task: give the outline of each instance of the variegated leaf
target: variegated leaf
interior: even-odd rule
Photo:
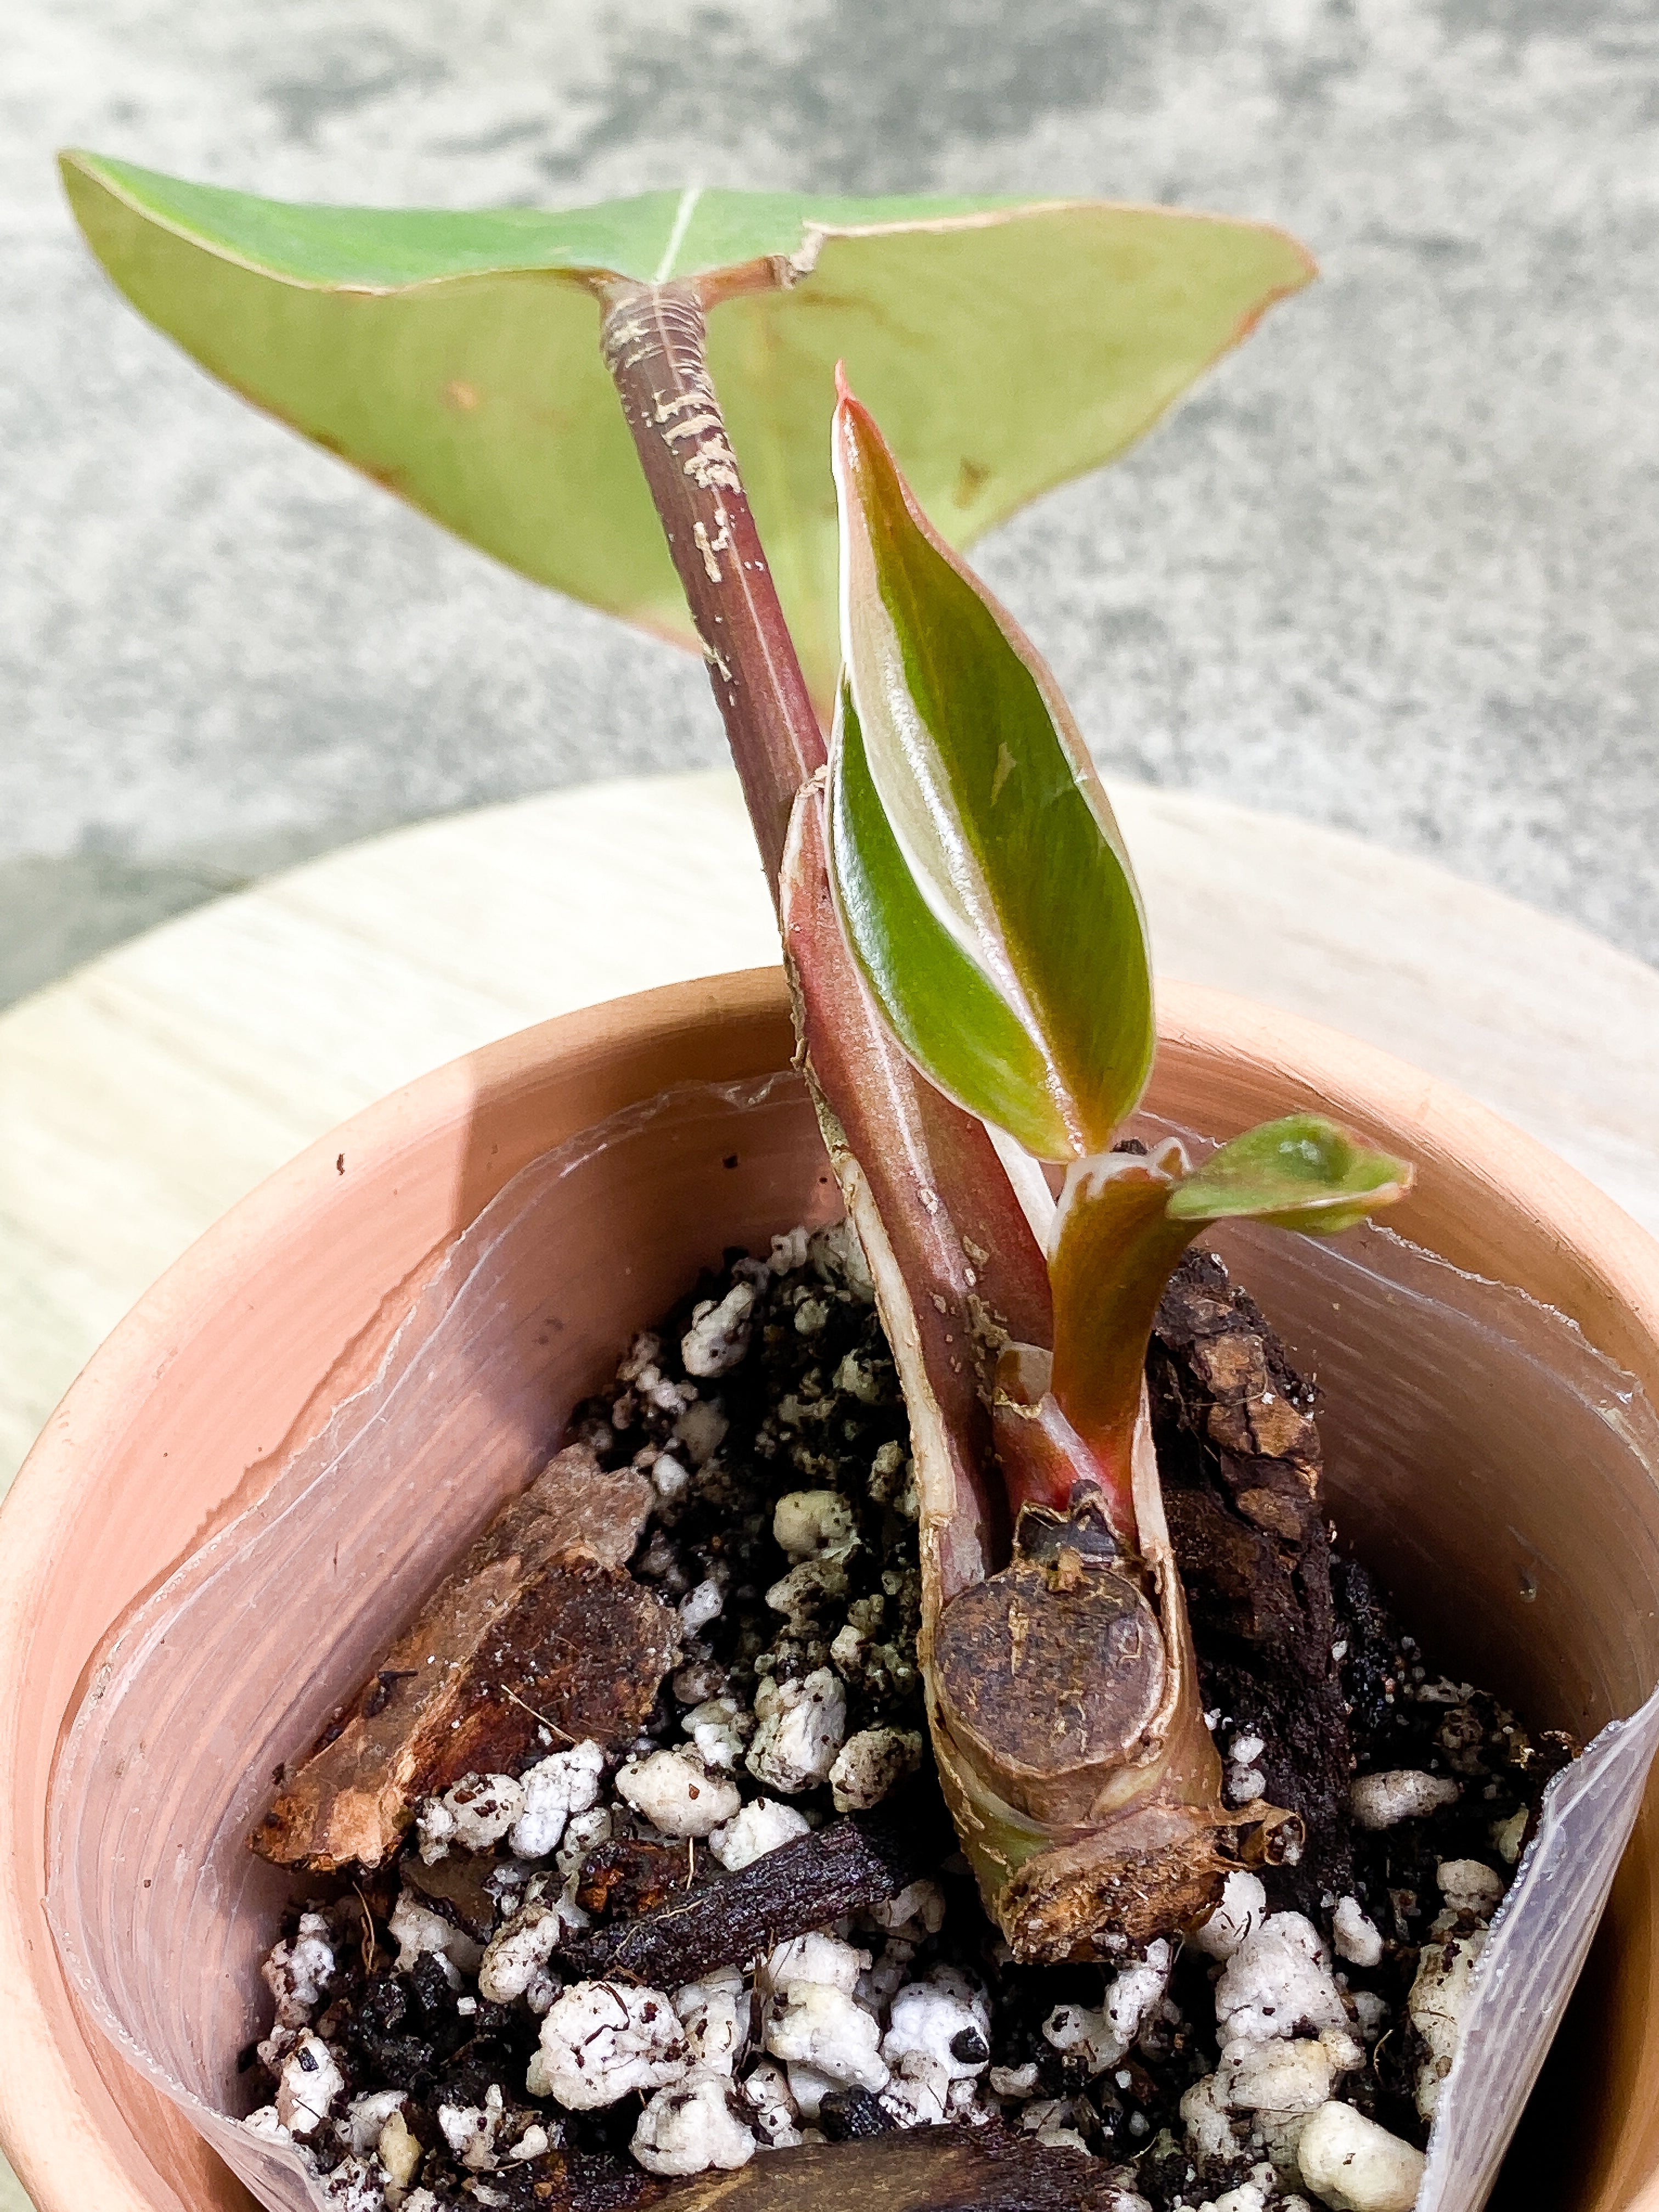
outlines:
[[[1328,1236],[1356,1224],[1377,1208],[1395,1202],[1409,1190],[1414,1176],[1411,1164],[1366,1147],[1342,1126],[1319,1115],[1297,1114],[1254,1127],[1224,1146],[1177,1186],[1168,1202],[1170,1217],[1194,1227],[1235,1218],[1249,1218],[1307,1234]]]
[[[846,710],[832,760],[835,875],[843,916],[871,989],[907,1049],[939,1086],[1046,1158],[1061,1159],[1103,1150],[1145,1087],[1155,1043],[1150,966],[1140,901],[1123,842],[1098,778],[1052,676],[1030,641],[933,528],[910,492],[871,416],[842,385],[836,416],[834,455],[842,520],[842,617]]]

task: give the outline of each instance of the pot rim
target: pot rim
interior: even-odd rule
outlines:
[[[578,1106],[568,1127],[547,1126],[535,1149],[543,1151],[660,1086],[646,1072],[676,1044],[684,1079],[742,1080],[787,1064],[792,1037],[782,969],[767,967],[668,986],[581,1010],[520,1031],[417,1079],[320,1138],[245,1197],[179,1257],[105,1340],[46,1425],[0,1510],[0,1543],[9,1570],[0,1586],[0,1680],[21,1684],[52,1637],[42,1571],[64,1559],[97,1471],[99,1439],[124,1427],[208,1316],[223,1310],[254,1255],[297,1218],[338,1197],[338,1158],[390,1170],[436,1124],[459,1123],[558,1073]],[[1457,1265],[1491,1272],[1493,1208],[1543,1222],[1550,1241],[1522,1287],[1575,1319],[1590,1341],[1659,1398],[1659,1244],[1574,1168],[1454,1087],[1322,1024],[1206,987],[1165,981],[1158,986],[1160,1063],[1204,1069],[1218,1136],[1244,1125],[1228,1108],[1231,1092],[1272,1083],[1286,1103],[1320,1105],[1364,1130],[1380,1125],[1416,1156],[1419,1183],[1390,1224]],[[107,2089],[96,2109],[68,2063],[70,2034],[87,2041],[101,2069],[112,2054],[70,1998],[45,1919],[45,1788],[66,1711],[30,1712],[19,1696],[0,1702],[0,1772],[12,1778],[0,1802],[0,1981],[11,2005],[7,2066],[0,2069],[0,2137],[40,2212],[154,2212],[178,2203]],[[456,1190],[453,1235],[526,1160],[501,1160],[491,1188]],[[1630,2212],[1659,2212],[1659,2174],[1631,2203]],[[116,2087],[125,2095],[140,2079],[120,2069]]]

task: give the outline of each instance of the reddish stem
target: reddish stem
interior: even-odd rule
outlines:
[[[975,1525],[956,1532],[963,1581],[994,1568],[1006,1556],[1008,1517],[994,1465],[982,1362],[990,1316],[1018,1338],[1046,1342],[1050,1311],[1044,1261],[983,1127],[916,1076],[880,1024],[834,920],[823,865],[821,810],[808,798],[799,814],[787,920],[788,963],[810,1076],[863,1173],[910,1299],[916,1336]],[[702,307],[694,285],[611,283],[602,288],[604,348],[701,641],[775,902],[796,802],[827,755],[708,371]]]
[[[1173,1182],[1160,1160],[1113,1155],[1074,1168],[1061,1201],[1060,1232],[1049,1261],[1055,1321],[1051,1387],[1059,1408],[1095,1460],[1113,1503],[1113,1517],[1133,1529],[1133,1460],[1148,1346],[1158,1308],[1171,1273],[1198,1225],[1169,1219],[1166,1209]]]
[[[702,647],[712,688],[724,719],[775,903],[792,809],[799,790],[827,760],[825,745],[738,471],[707,364],[703,309],[695,288],[685,282],[652,286],[617,282],[605,288],[602,343]]]

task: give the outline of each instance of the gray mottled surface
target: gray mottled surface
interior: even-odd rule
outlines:
[[[1092,192],[1211,206],[1281,220],[1313,245],[1327,272],[1126,465],[1070,489],[986,545],[985,568],[1048,649],[1108,764],[1358,829],[1572,915],[1659,959],[1659,767],[1653,730],[1659,413],[1653,402],[1659,243],[1659,18],[1633,0],[739,0],[718,7],[577,0],[14,0],[0,78],[0,221],[6,241],[0,627],[0,998],[225,882],[382,824],[607,771],[714,759],[720,734],[695,665],[497,570],[213,387],[113,297],[75,240],[48,164],[53,143],[75,140],[183,173],[298,197],[447,204],[580,200],[676,182]]]

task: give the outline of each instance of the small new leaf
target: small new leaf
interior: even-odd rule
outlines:
[[[1374,1210],[1405,1196],[1414,1177],[1410,1164],[1365,1147],[1342,1127],[1321,1116],[1302,1113],[1256,1127],[1224,1146],[1175,1188],[1167,1205],[1170,1218],[1194,1226],[1244,1217],[1312,1235],[1331,1235],[1358,1224]]]
[[[832,756],[832,869],[847,932],[878,1006],[924,1074],[968,1109],[1005,1128],[1038,1158],[1063,1160],[1103,1150],[1145,1088],[1155,1043],[1150,964],[1141,905],[1123,842],[1097,774],[1051,675],[1033,647],[927,520],[869,414],[842,385],[832,447],[841,512],[842,651],[847,701]]]

